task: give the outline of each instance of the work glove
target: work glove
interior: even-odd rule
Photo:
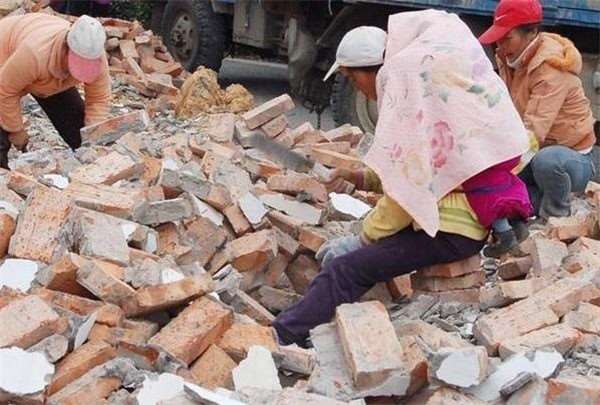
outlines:
[[[359,235],[351,235],[330,240],[324,243],[320,248],[315,256],[317,260],[321,262],[322,267],[325,267],[330,261],[339,256],[341,256],[359,249],[363,247],[364,245]]]

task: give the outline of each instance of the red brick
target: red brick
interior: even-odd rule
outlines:
[[[170,283],[144,287],[137,290],[133,299],[125,304],[125,307],[127,315],[141,315],[168,309],[185,304],[200,296],[211,292],[214,288],[212,277],[208,274],[194,277],[188,277],[178,281]]]
[[[309,285],[319,272],[319,266],[316,261],[305,255],[300,255],[295,261],[290,264],[286,270],[286,272],[296,292],[303,295],[306,293]]]
[[[546,396],[546,404],[550,405],[589,404],[591,405],[600,403],[600,377],[596,376],[565,375],[549,380]]]
[[[29,196],[23,213],[19,218],[16,229],[9,246],[9,254],[15,257],[41,261],[49,263],[59,258],[68,249],[66,245],[68,229],[66,225],[69,214],[72,209],[72,202],[61,193],[53,189],[37,188]]]
[[[582,302],[577,309],[566,314],[562,321],[572,327],[587,333],[592,333],[600,336],[600,307],[589,303]]]
[[[122,307],[128,303],[135,295],[135,290],[127,284],[122,281],[106,267],[101,265],[97,262],[87,261],[77,272],[77,282],[83,286],[89,291],[97,297],[105,301]]]
[[[356,127],[354,127],[349,124],[345,124],[339,127],[328,131],[324,133],[325,138],[326,138],[331,142],[347,141],[354,145],[358,143],[362,135],[362,131]]]
[[[70,311],[81,316],[88,316],[96,311],[96,323],[115,326],[121,322],[124,316],[123,310],[114,304],[106,303],[58,291],[43,288],[35,289],[35,294],[39,296],[54,307],[58,307],[64,310]]]
[[[37,296],[26,296],[18,298],[12,299],[5,305],[0,307],[0,324],[2,327],[0,330],[0,347],[5,347],[16,346],[25,349],[37,343],[48,336],[58,333],[62,333],[67,327],[65,320],[58,315],[47,303]]]
[[[134,160],[130,157],[116,152],[111,153],[98,159],[94,162],[90,164],[82,166],[70,173],[70,181],[88,184],[100,184],[111,185],[120,180],[127,179],[142,173],[144,168],[143,164]]]
[[[289,95],[284,94],[269,101],[243,114],[242,117],[249,129],[254,129],[266,123],[270,120],[286,112],[291,110],[295,107],[293,101]]]
[[[485,345],[488,350],[488,353],[493,354],[497,351],[498,345],[502,342],[551,325],[558,323],[559,319],[555,313],[550,308],[535,300],[531,299],[524,300],[482,316],[476,321],[473,332],[479,344]]]
[[[109,345],[103,342],[87,342],[69,354],[62,360],[58,364],[53,378],[48,388],[48,395],[51,395],[59,391],[70,383],[82,376],[93,368],[115,358],[117,354],[115,349]]]
[[[231,325],[233,321],[232,311],[216,301],[202,296],[187,307],[157,334],[150,339],[149,344],[162,350],[188,365],[201,355],[210,345],[216,342]]]
[[[134,327],[109,327],[109,326],[96,323],[92,328],[87,341],[94,342],[103,342],[115,347],[123,343],[127,343],[132,345],[141,346],[145,345],[150,337],[157,331],[146,328]]]
[[[260,126],[260,128],[268,137],[273,138],[280,134],[283,130],[287,128],[288,122],[286,117],[283,114],[276,117],[271,120]]]
[[[277,241],[271,230],[265,230],[248,234],[229,243],[226,248],[232,264],[238,271],[246,271],[259,269],[268,264],[274,257],[277,253],[278,249]]]
[[[226,216],[234,231],[237,236],[242,236],[247,233],[253,228],[246,218],[243,213],[237,205],[231,205],[223,210],[223,214]]]
[[[219,388],[233,389],[233,380],[231,372],[237,365],[229,355],[219,347],[213,344],[203,354],[190,368],[190,370],[197,384],[203,387],[213,390]]]
[[[272,352],[277,352],[277,345],[274,338],[273,333],[271,328],[257,324],[236,322],[227,330],[217,345],[236,361],[241,361],[246,357],[250,347],[255,345],[262,346]]]
[[[316,148],[313,148],[313,156],[315,160],[324,165],[329,167],[338,168],[342,168],[350,170],[358,170],[364,168],[363,162],[359,159],[348,155]]]
[[[295,195],[297,195],[301,193],[309,195],[314,202],[326,202],[328,198],[326,187],[313,177],[304,174],[296,173],[290,173],[285,175],[278,175],[272,176],[268,179],[267,186],[270,190]]]
[[[462,276],[450,278],[444,277],[424,277],[418,272],[411,275],[411,284],[414,289],[436,292],[441,291],[467,289],[484,285],[486,273],[482,270],[478,271],[469,273]]]
[[[71,182],[62,193],[70,198],[80,207],[86,208],[121,218],[131,218],[136,207],[142,203],[145,198],[142,193],[134,190],[124,190],[110,186],[95,184],[87,184]]]
[[[410,275],[408,274],[406,275],[398,276],[387,282],[387,287],[394,300],[398,300],[412,297],[413,291],[411,285]]]
[[[553,348],[564,355],[574,347],[583,335],[575,329],[565,324],[557,324],[522,335],[522,336],[502,341],[499,346],[499,356],[504,359],[514,354],[521,352],[527,352],[531,350],[546,348]]]
[[[548,235],[553,238],[563,241],[567,241],[582,237],[586,237],[590,236],[593,229],[594,221],[591,215],[588,217],[584,216],[572,216],[568,217],[552,217],[548,219],[547,228]]]
[[[302,227],[299,232],[298,239],[301,245],[312,252],[316,253],[319,249],[328,239],[324,232],[320,228],[308,227]]]
[[[9,189],[20,195],[27,196],[34,190],[38,188],[47,189],[47,187],[38,182],[32,177],[16,171],[7,171],[6,184]],[[0,169],[0,173],[3,173],[4,169]]]
[[[136,111],[117,116],[85,127],[80,130],[83,144],[98,144],[105,145],[116,141],[128,132],[139,132],[145,129],[149,123],[149,118],[146,110],[136,110]]]
[[[139,55],[136,49],[136,48],[135,44],[133,40],[129,40],[123,39],[122,41],[121,39],[119,46],[122,58],[124,59],[130,57],[131,57],[136,60],[139,60]]]
[[[531,254],[533,261],[532,266],[532,274],[539,276],[551,276],[557,272],[561,266],[562,260],[566,257],[568,253],[566,245],[559,241],[540,238],[533,240],[533,249]]]
[[[235,310],[236,313],[246,315],[253,319],[260,324],[266,326],[271,325],[275,318],[274,315],[253,298],[243,291],[237,291],[230,304]]]
[[[401,359],[403,350],[398,340],[386,309],[380,302],[372,301],[363,303],[339,305],[336,311],[336,322],[345,357],[350,368],[355,385],[359,388],[364,389],[379,385],[385,381],[392,372],[404,368]],[[360,339],[355,338],[360,335]]]
[[[532,266],[533,262],[531,256],[525,256],[527,257],[512,258],[501,264],[498,268],[498,276],[504,280],[511,280],[521,278],[528,274]]]
[[[267,213],[267,217],[273,225],[289,235],[294,238],[298,238],[299,233],[302,226],[303,222],[299,220],[277,211],[272,210]]]
[[[419,270],[419,276],[424,277],[433,277],[452,278],[461,276],[479,271],[481,267],[480,264],[481,260],[478,254],[467,259],[455,262],[436,265]]]
[[[9,246],[10,240],[14,233],[16,226],[15,219],[14,221],[13,217],[5,213],[0,213],[0,259],[6,256]]]

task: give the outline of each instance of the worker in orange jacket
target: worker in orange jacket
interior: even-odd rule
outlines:
[[[62,18],[42,13],[33,13],[22,16],[6,17],[0,21],[0,167],[8,169],[8,154],[11,144],[23,151],[28,143],[28,136],[23,122],[20,100],[27,94],[32,94],[49,118],[60,135],[73,150],[81,145],[80,128],[104,120],[108,117],[111,92],[108,64],[104,50],[106,35],[100,22],[88,16],[82,16],[72,24]],[[76,87],[83,83],[85,103],[81,97]]]

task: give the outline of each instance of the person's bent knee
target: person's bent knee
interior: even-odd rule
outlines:
[[[563,167],[565,155],[566,155],[572,152],[570,149],[562,146],[550,146],[542,149],[537,153],[532,161],[532,168],[534,173],[545,172],[552,172]]]

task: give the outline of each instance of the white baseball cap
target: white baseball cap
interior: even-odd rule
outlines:
[[[342,39],[337,49],[335,62],[325,76],[323,81],[327,80],[341,67],[364,67],[377,66],[383,64],[387,35],[385,31],[377,27],[371,26],[360,26],[346,33]]]
[[[67,35],[67,44],[69,49],[68,58],[68,64],[71,75],[82,82],[87,83],[94,81],[100,73],[102,69],[102,58],[104,51],[106,36],[104,28],[98,20],[83,14],[72,25]]]

